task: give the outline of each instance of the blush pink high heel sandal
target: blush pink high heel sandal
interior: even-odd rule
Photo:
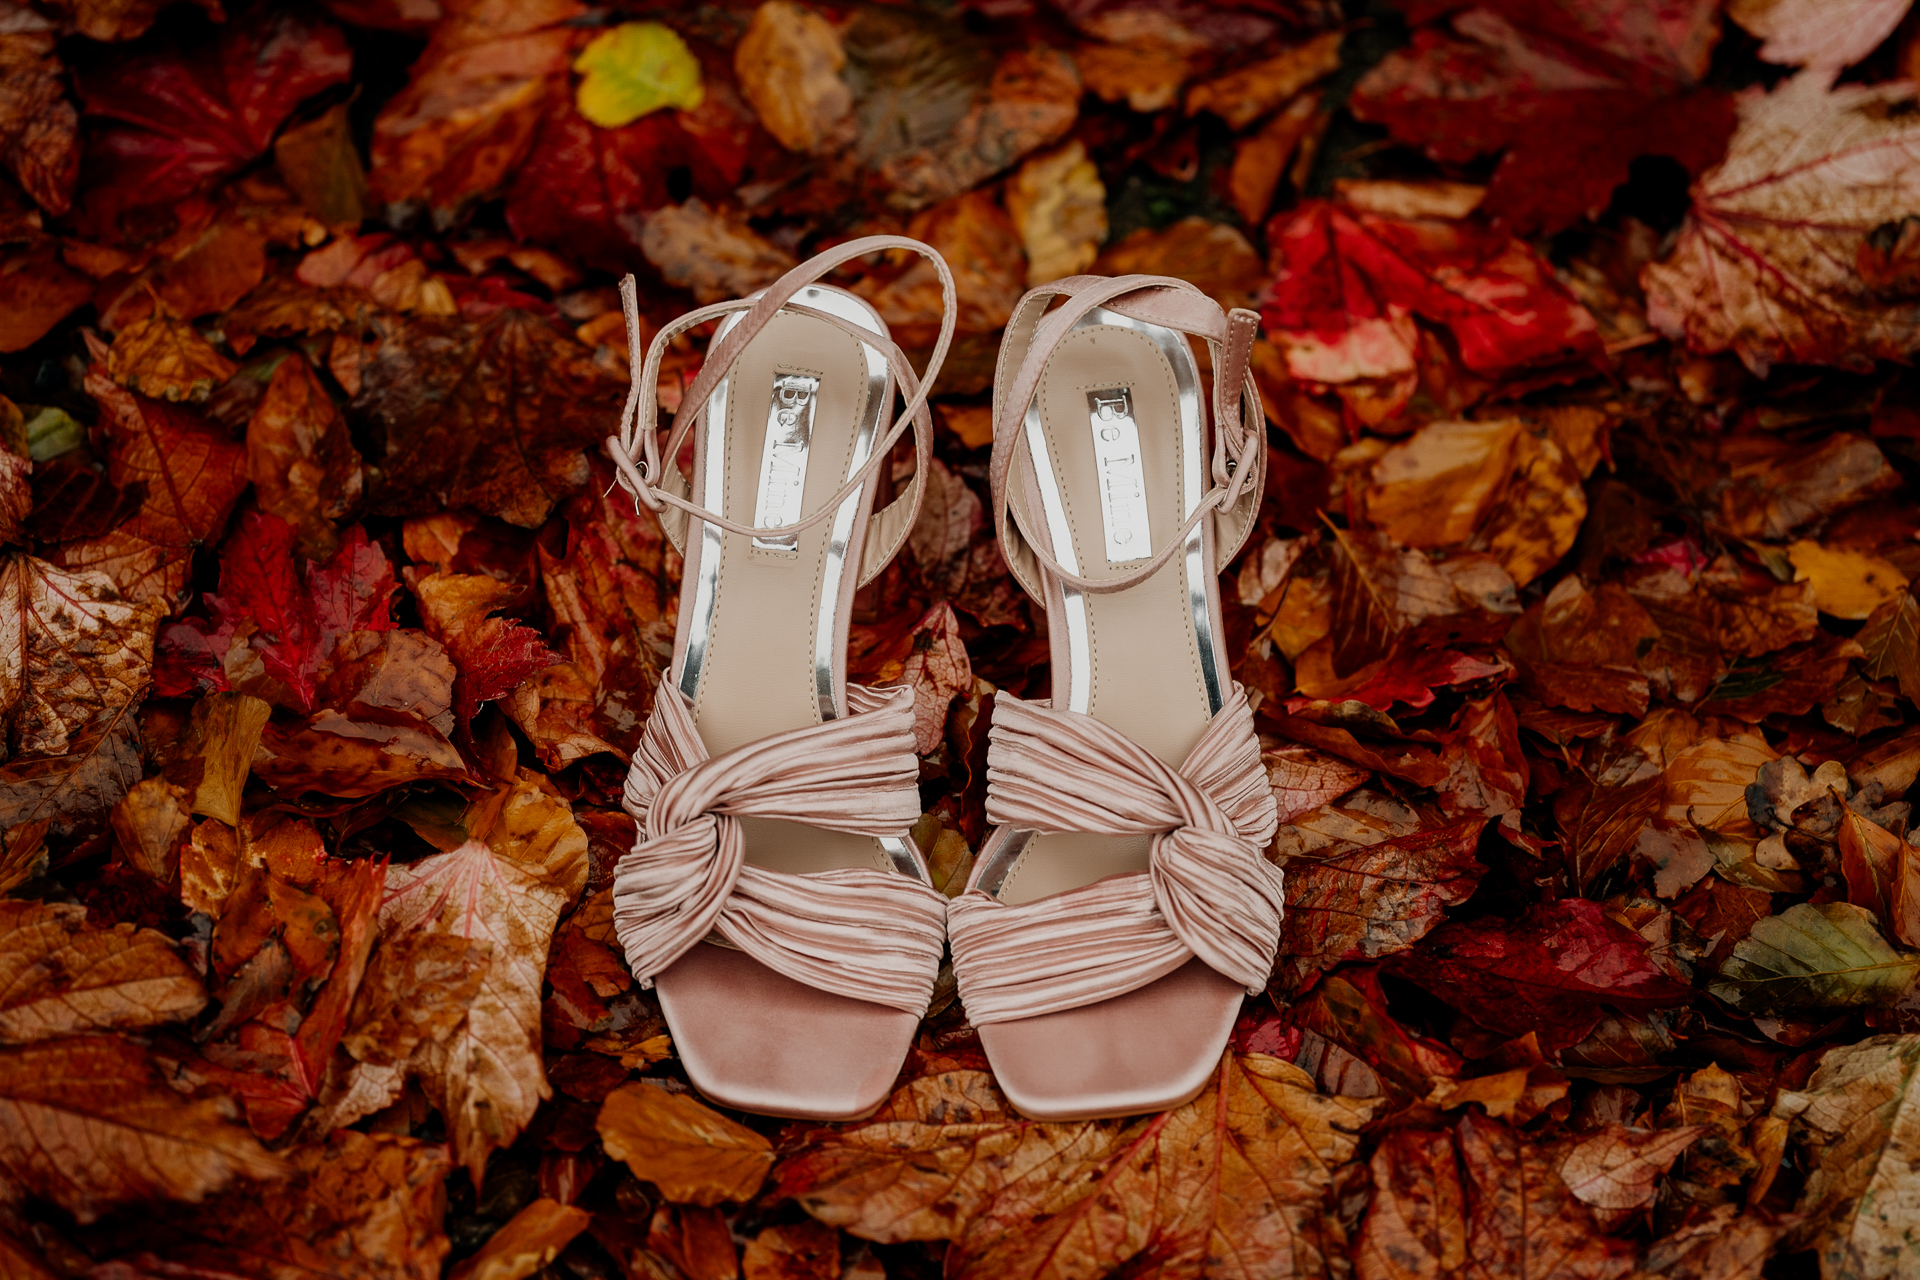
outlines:
[[[995,382],[993,501],[1002,548],[1018,581],[1046,607],[1052,647],[1052,699],[996,698],[989,749],[988,817],[999,826],[986,840],[967,890],[949,908],[949,934],[961,999],[1008,1100],[1030,1118],[1054,1120],[1134,1114],[1176,1106],[1198,1093],[1219,1061],[1244,994],[1264,990],[1278,944],[1282,873],[1262,855],[1278,824],[1245,692],[1229,679],[1216,579],[1248,535],[1262,495],[1265,421],[1246,367],[1258,317],[1244,309],[1227,314],[1187,283],[1164,277],[1062,279],[1027,294],[1006,331]],[[1199,374],[1187,335],[1208,341],[1216,374],[1210,451]]]
[[[916,241],[886,235],[857,240],[814,257],[753,298],[699,308],[660,330],[642,360],[632,277],[622,282],[635,377],[618,436],[608,441],[622,483],[657,515],[686,559],[673,660],[633,759],[625,795],[640,835],[614,876],[615,927],[635,975],[657,991],[679,1056],[699,1091],[728,1106],[779,1116],[852,1119],[876,1109],[894,1080],[930,997],[943,950],[945,903],[906,832],[919,814],[911,689],[873,690],[846,683],[845,656],[853,593],[892,560],[915,520],[931,455],[932,429],[925,398],[950,344],[956,313],[953,277],[936,251]],[[936,266],[947,310],[923,379],[918,379],[877,313],[856,295],[815,282],[848,259],[890,249],[910,249]],[[665,345],[694,324],[723,320],[663,448],[656,440],[654,390]],[[908,492],[875,514],[876,471],[910,426],[919,463]],[[692,432],[695,472],[689,481],[671,461]],[[897,388],[908,404],[889,420]]]

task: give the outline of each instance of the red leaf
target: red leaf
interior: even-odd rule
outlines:
[[[1517,921],[1490,919],[1442,924],[1412,952],[1388,960],[1388,971],[1435,994],[1493,1031],[1515,1037],[1537,1031],[1543,1051],[1552,1053],[1578,1042],[1601,1020],[1604,1005],[1630,1012],[1645,1012],[1688,1002],[1691,990],[1668,977],[1647,955],[1647,940],[1606,916],[1597,902],[1568,899],[1533,907]]]
[[[384,631],[394,629],[389,604],[397,583],[386,555],[378,545],[370,543],[362,527],[355,525],[346,531],[336,552],[325,563],[308,567],[307,578],[314,619],[323,633],[337,635],[357,630]]]
[[[501,698],[533,674],[562,659],[546,647],[541,633],[510,619],[489,616],[517,593],[514,586],[484,575],[436,573],[415,579],[409,575],[427,632],[442,643],[458,668],[453,707],[463,729],[484,702]]]
[[[221,27],[217,40],[110,58],[80,79],[80,95],[88,114],[114,121],[89,141],[88,165],[95,170],[89,196],[95,215],[111,218],[123,209],[180,199],[233,172],[267,150],[279,125],[304,98],[348,79],[352,54],[337,27],[275,6],[259,6]]]
[[[1301,381],[1331,384],[1414,371],[1417,336],[1410,318],[1416,316],[1449,330],[1458,345],[1462,363],[1477,376],[1499,376],[1527,366],[1600,355],[1601,341],[1593,318],[1555,279],[1550,266],[1508,234],[1469,224],[1393,218],[1311,201],[1273,220],[1267,231],[1276,276],[1261,299],[1262,316],[1269,333],[1284,348],[1290,373]]]
[[[1717,33],[1717,5],[1707,0],[1657,7],[1635,0],[1611,4],[1493,4],[1454,16],[1448,26],[1417,29],[1410,46],[1389,55],[1357,84],[1351,103],[1357,116],[1386,125],[1396,139],[1422,146],[1437,160],[1458,165],[1491,151],[1507,151],[1489,187],[1485,209],[1523,234],[1556,231],[1601,212],[1640,154],[1667,154],[1697,175],[1719,160],[1734,126],[1733,104],[1724,94],[1696,88]]]

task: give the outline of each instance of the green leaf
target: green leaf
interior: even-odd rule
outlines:
[[[1818,905],[1798,904],[1756,923],[1748,937],[1736,945],[1708,993],[1751,1015],[1781,1015],[1806,1011],[1888,1006],[1897,1002],[1920,973],[1920,955],[1899,952],[1880,935],[1871,912],[1845,902]]]
[[[621,127],[651,112],[670,106],[692,111],[704,101],[704,89],[700,66],[680,36],[666,25],[653,22],[624,23],[596,37],[575,60],[574,69],[584,75],[575,99],[581,115],[593,124],[609,128]]]
[[[25,423],[28,455],[34,462],[45,462],[77,447],[86,440],[86,428],[63,410],[56,407],[39,408]]]

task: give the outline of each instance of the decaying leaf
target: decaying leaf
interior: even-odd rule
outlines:
[[[1870,912],[1847,902],[1831,902],[1816,906],[1798,902],[1779,914],[1757,922],[1744,940],[1735,946],[1708,991],[1751,1015],[1771,1015],[1883,1006],[1898,1002],[1920,974],[1920,956],[1897,951],[1883,939]]]

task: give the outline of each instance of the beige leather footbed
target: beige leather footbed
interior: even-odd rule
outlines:
[[[710,632],[694,705],[694,721],[709,752],[718,755],[768,735],[822,722],[814,670],[815,639],[823,609],[837,612],[840,601],[822,599],[832,517],[796,534],[796,551],[755,548],[748,536],[723,533]],[[724,505],[719,514],[745,525],[753,521],[773,382],[781,374],[796,373],[819,377],[802,508],[812,514],[847,481],[858,429],[868,411],[869,380],[863,345],[849,334],[817,319],[783,312],[775,316],[743,351],[728,378],[724,457],[704,459],[704,466],[725,465]],[[892,868],[878,840],[778,820],[742,818],[748,863],[794,875],[858,867]],[[841,579],[841,593],[853,592],[857,567],[849,563]],[[695,494],[705,492],[704,475],[695,478]],[[700,538],[705,527],[694,522],[689,537]],[[872,485],[861,496],[871,507]]]
[[[1121,386],[1129,388],[1139,433],[1153,551],[1164,545],[1185,523],[1185,465],[1174,371],[1167,358],[1145,335],[1103,324],[1072,331],[1055,349],[1038,384],[1036,403],[1081,577],[1117,578],[1135,566],[1107,561],[1102,500],[1086,393]],[[1089,713],[1173,765],[1181,763],[1203,734],[1212,716],[1188,592],[1186,556],[1176,555],[1147,581],[1111,594],[1085,594],[1091,668]],[[1026,903],[1120,873],[1148,870],[1150,839],[1077,834],[1036,835],[1005,879],[998,897],[1009,904]],[[1015,498],[1028,529],[1044,528],[1045,512],[1023,498],[1033,490],[1024,477],[1016,475]],[[1071,675],[1057,659],[1052,676],[1053,698],[1065,704]],[[1052,626],[1067,625],[1056,609]]]

